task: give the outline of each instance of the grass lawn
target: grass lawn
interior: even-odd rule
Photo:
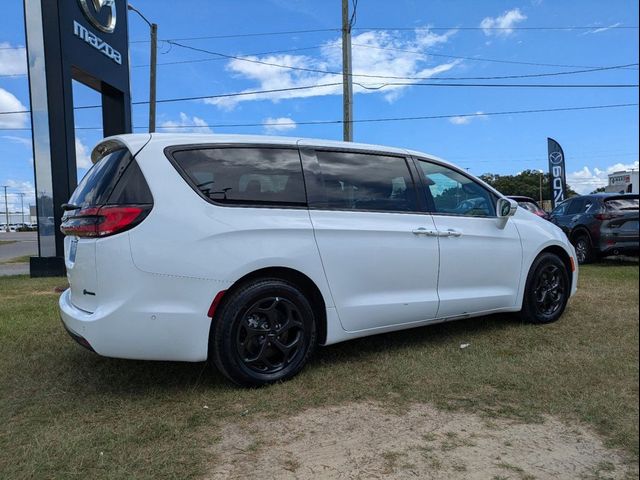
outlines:
[[[31,255],[23,255],[25,256],[21,256],[12,258],[6,260],[0,261],[0,264],[10,264],[25,263],[29,263]]]
[[[488,416],[513,417],[533,422],[550,413],[568,422],[577,420],[591,426],[612,446],[627,454],[631,464],[638,461],[638,263],[609,262],[582,268],[579,292],[560,321],[548,326],[523,325],[510,315],[461,321],[368,338],[320,349],[303,373],[288,383],[255,390],[237,389],[204,364],[126,361],[102,358],[79,347],[64,332],[58,316],[56,286],[63,285],[65,279],[29,279],[25,277],[0,277],[0,479],[52,478],[118,479],[199,478],[213,460],[207,447],[217,440],[223,424],[266,413],[274,417],[296,413],[306,408],[373,400],[398,410],[416,402],[428,402],[440,408],[473,412]]]
[[[0,246],[5,245],[11,244],[17,242],[14,240],[0,240]]]

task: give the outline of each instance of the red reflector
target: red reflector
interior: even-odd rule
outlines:
[[[224,290],[217,293],[212,302],[207,315],[208,317],[213,318],[218,307],[223,297],[226,292],[226,290]]]

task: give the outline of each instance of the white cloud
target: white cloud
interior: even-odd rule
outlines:
[[[23,111],[27,109],[13,94],[2,88],[0,88],[0,112],[4,112]],[[0,128],[22,128],[27,126],[28,118],[29,118],[28,113],[24,113],[20,114],[4,114],[0,115]]]
[[[167,132],[179,132],[186,133],[184,132],[203,133],[212,133],[212,130],[208,127],[206,121],[196,116],[190,117],[185,112],[180,112],[179,117],[180,117],[178,121],[169,120],[162,122],[160,126]]]
[[[2,139],[15,143],[31,148],[32,144],[32,142],[31,138],[28,138],[11,135],[2,135],[4,136],[0,136],[0,139]]]
[[[461,62],[457,61],[434,65],[426,65],[430,59],[426,50],[447,42],[456,31],[451,30],[443,34],[435,34],[427,28],[418,28],[413,33],[413,39],[405,39],[401,34],[385,31],[368,31],[352,37],[353,52],[352,69],[354,76],[353,94],[382,93],[387,101],[391,102],[398,98],[400,92],[419,80],[410,80],[383,78],[376,77],[415,77],[428,78],[452,69]],[[296,90],[204,100],[206,103],[229,109],[244,101],[269,100],[276,102],[283,99],[311,97],[342,94],[342,76],[323,72],[341,72],[342,68],[341,39],[337,38],[325,43],[320,50],[320,55],[316,58],[304,55],[279,54],[261,57],[249,56],[243,58],[261,62],[255,63],[234,59],[228,62],[227,69],[240,78],[257,82],[257,85],[244,91],[283,89],[314,85],[333,85],[301,90]],[[295,70],[273,66],[264,63],[284,65],[294,67],[303,70]],[[378,89],[387,82],[400,82],[406,84],[389,86]],[[365,74],[374,78],[357,76]],[[415,52],[422,52],[418,56]]]
[[[26,74],[27,70],[26,50],[21,48],[17,48],[9,43],[7,42],[0,42],[0,75],[15,75]]]
[[[600,187],[605,187],[608,183],[608,175],[615,172],[624,170],[639,169],[639,161],[628,164],[618,163],[609,166],[602,170],[596,167],[592,169],[586,166],[580,170],[567,174],[567,184],[580,194],[587,194]]]
[[[2,182],[3,185],[7,185],[8,187],[7,203],[9,212],[20,212],[21,204],[21,197],[20,192],[25,194],[22,200],[24,207],[25,216],[29,214],[28,205],[35,205],[35,188],[32,182],[28,181],[11,179],[7,179]],[[4,213],[4,198],[3,200],[0,208]],[[0,221],[5,222],[4,217]]]
[[[484,120],[488,118],[482,111],[477,111],[474,115],[470,116],[456,116],[449,118],[449,122],[455,125],[468,125],[471,121],[479,119]]]
[[[296,122],[290,118],[286,117],[281,117],[275,118],[269,117],[263,121],[265,132],[270,133],[274,133],[286,131],[295,129],[297,126]]]
[[[496,17],[486,17],[481,21],[480,25],[486,36],[507,36],[513,33],[513,27],[517,24],[527,19],[527,16],[522,13],[519,8],[516,8],[505,12],[503,15]]]
[[[90,151],[82,141],[78,138],[75,139],[76,163],[77,168],[88,169],[92,166],[92,162],[90,156]]]
[[[619,22],[605,27],[594,28],[593,30],[589,30],[583,33],[583,35],[594,34],[595,34],[607,31],[613,28],[620,26],[622,24]]]

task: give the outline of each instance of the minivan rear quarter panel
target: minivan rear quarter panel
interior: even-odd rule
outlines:
[[[163,275],[180,276],[220,281],[227,285],[256,270],[269,267],[283,267],[295,269],[306,275],[314,281],[323,295],[328,307],[331,302],[316,246],[307,208],[279,207],[224,206],[208,202],[191,187],[165,155],[164,149],[171,145],[156,142],[140,153],[138,161],[156,201],[156,206],[147,219],[130,234],[132,257],[136,266],[143,271]],[[209,148],[220,146],[212,144],[203,147]]]

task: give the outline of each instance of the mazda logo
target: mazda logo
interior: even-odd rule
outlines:
[[[557,165],[561,164],[563,160],[563,156],[562,153],[558,152],[552,152],[549,156],[550,162],[555,165]]]
[[[78,0],[80,6],[85,16],[94,27],[103,32],[107,33],[111,33],[114,31],[116,24],[116,9],[115,0]],[[104,7],[107,8],[106,21],[100,19],[105,17],[101,13]]]

